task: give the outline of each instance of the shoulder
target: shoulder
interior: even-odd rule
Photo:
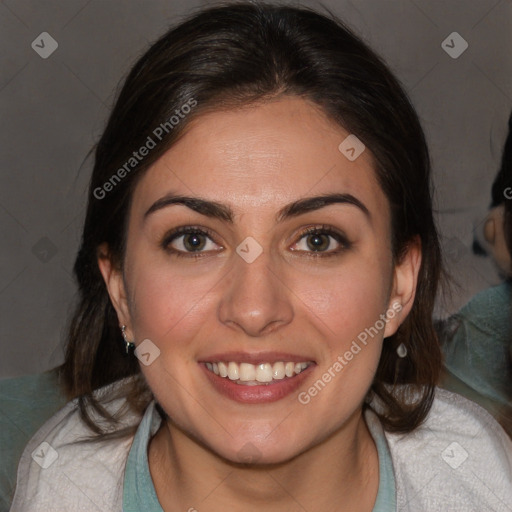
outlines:
[[[512,442],[492,416],[476,404],[456,394],[438,388],[430,413],[423,424],[411,433],[405,434],[385,433],[389,446],[395,472],[397,491],[398,510],[445,510],[466,512],[486,510],[505,511],[512,501]]]
[[[0,510],[8,509],[13,497],[17,466],[25,446],[29,440],[40,427],[65,404],[67,400],[61,390],[57,370],[52,370],[41,374],[12,378],[0,381],[0,444],[1,448],[0,479]]]
[[[86,511],[99,510],[121,510],[124,467],[134,435],[114,438],[91,440],[93,433],[81,419],[77,401],[73,400],[67,404],[41,427],[26,446],[19,463],[16,490],[11,510],[17,512],[31,511],[66,510]],[[137,426],[142,418],[129,410],[123,397],[101,402],[110,414],[120,414],[119,429]],[[120,384],[116,383],[99,391],[97,395],[101,396]]]

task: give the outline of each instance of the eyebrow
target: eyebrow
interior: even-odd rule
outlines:
[[[167,207],[174,205],[183,205],[200,214],[213,218],[233,223],[234,213],[232,209],[227,205],[215,201],[207,200],[196,197],[191,197],[169,193],[156,201],[144,214],[144,220],[153,213]],[[333,204],[348,204],[356,207],[362,211],[368,219],[371,219],[371,215],[368,209],[361,201],[351,194],[337,193],[322,195],[304,198],[293,202],[287,205],[280,210],[276,217],[276,222],[280,222],[313,211],[320,209]]]

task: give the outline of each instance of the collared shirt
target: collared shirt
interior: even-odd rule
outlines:
[[[147,453],[150,439],[157,431],[161,423],[161,418],[153,403],[147,410],[135,435],[134,440],[127,459],[123,490],[123,512],[163,512],[156,493],[150,473]],[[372,512],[394,512],[396,508],[396,500],[394,472],[388,445],[380,423],[374,414],[368,410],[365,415],[368,426],[377,448],[379,463],[379,484],[377,498]]]
[[[374,510],[396,510],[401,512],[481,512],[486,509],[495,512],[510,512],[512,501],[512,442],[495,420],[482,408],[458,395],[436,388],[436,395],[429,413],[424,422],[412,432],[400,433],[382,432],[382,427],[375,413],[365,413],[365,420],[378,449],[380,474],[379,493]],[[126,399],[112,397],[113,392],[118,396],[125,382],[120,381],[98,391],[97,396],[109,413],[121,418],[119,428],[134,428],[136,433],[120,438],[100,438],[92,442],[83,442],[92,432],[81,419],[77,401],[70,402],[42,426],[26,446],[18,467],[17,484],[11,512],[116,512],[136,510],[161,510],[150,476],[147,458],[147,445],[161,421],[153,403],[143,416],[128,409]],[[140,505],[124,492],[133,492],[145,501]],[[394,482],[382,480],[393,476]],[[396,506],[392,503],[395,490]],[[94,417],[99,423],[102,418]]]

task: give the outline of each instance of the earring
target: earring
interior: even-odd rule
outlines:
[[[406,347],[403,342],[397,348],[396,350],[398,357],[403,358],[405,358],[406,357],[408,352]]]
[[[133,342],[128,341],[126,333],[126,327],[127,326],[123,325],[121,327],[122,335],[125,343],[126,351],[127,355],[128,353],[130,348],[134,348],[134,346],[135,346]]]

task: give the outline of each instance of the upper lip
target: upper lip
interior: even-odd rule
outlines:
[[[208,362],[212,363],[217,362],[227,362],[248,363],[256,365],[264,363],[287,362],[315,362],[312,358],[308,356],[293,354],[282,352],[246,352],[238,351],[236,352],[230,352],[218,353],[200,358],[198,362]]]

